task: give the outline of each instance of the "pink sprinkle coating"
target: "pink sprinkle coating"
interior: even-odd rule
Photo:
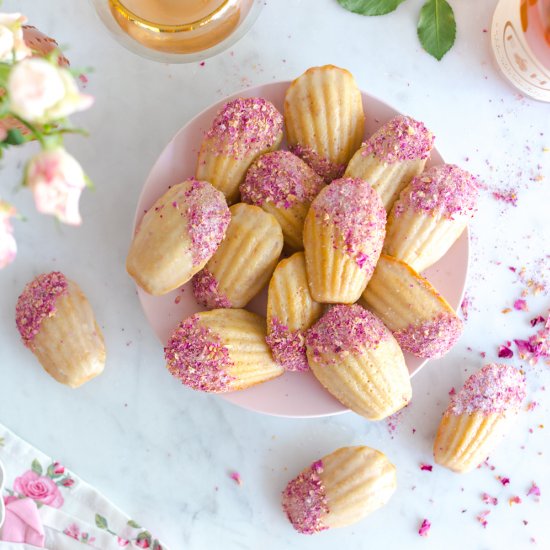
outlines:
[[[393,164],[398,162],[428,159],[435,137],[426,127],[423,123],[407,116],[400,115],[391,119],[378,130],[365,142],[362,155],[367,156],[371,154],[388,164]]]
[[[178,202],[171,203],[173,208],[186,207],[187,219],[187,227],[193,246],[191,251],[194,265],[198,265],[211,257],[214,253],[223,239],[231,218],[231,215],[223,194],[207,182],[193,179],[189,188],[184,192],[185,200],[181,206]]]
[[[463,323],[457,315],[449,312],[442,312],[432,319],[417,325],[412,324],[405,328],[394,332],[394,336],[402,349],[419,357],[433,358],[445,355],[454,345],[462,333]]]
[[[227,373],[233,365],[228,349],[223,344],[219,336],[207,327],[201,324],[199,315],[195,315],[181,322],[172,334],[164,350],[168,371],[184,384],[196,390],[219,393],[229,391],[231,382],[236,379]]]
[[[310,467],[299,474],[296,478],[289,482],[282,494],[282,508],[295,529],[299,532],[305,534],[313,534],[329,528],[323,522],[324,517],[329,513],[329,509],[326,496],[326,491],[320,475],[323,471],[323,462],[320,460],[313,463]]]
[[[197,302],[205,307],[209,309],[224,308],[231,308],[232,304],[228,298],[219,288],[218,282],[211,272],[206,267],[193,277],[192,282],[193,293]]]
[[[452,398],[446,413],[457,415],[480,412],[486,415],[494,413],[500,414],[510,410],[518,410],[526,396],[526,385],[525,378],[519,370],[509,365],[497,364],[488,364],[468,378],[462,389]]]
[[[314,170],[319,176],[323,178],[326,183],[329,183],[338,178],[342,177],[345,171],[346,165],[344,164],[337,164],[320,155],[310,147],[306,147],[298,144],[289,147],[290,151],[295,155],[300,158]]]
[[[393,214],[397,217],[410,208],[417,212],[425,212],[431,214],[440,212],[449,219],[454,219],[455,215],[472,217],[476,208],[479,184],[473,175],[455,165],[445,164],[431,167],[412,180],[410,185],[403,190],[393,209]]]
[[[313,357],[316,358],[325,353],[338,354],[352,352],[360,352],[363,346],[369,349],[376,349],[380,343],[390,337],[391,333],[385,326],[382,321],[369,311],[357,304],[352,305],[336,305],[330,308],[314,326],[310,328],[306,334],[306,340],[307,348],[313,352]]]
[[[288,371],[295,371],[304,372],[309,370],[309,365],[307,361],[306,351],[305,336],[303,331],[297,330],[291,331],[287,326],[280,322],[278,318],[275,317],[269,320],[268,336],[266,338],[266,342],[270,348],[275,361]]]
[[[212,150],[212,154],[223,155],[231,155],[236,159],[242,158],[251,152],[258,152],[273,146],[282,134],[283,124],[283,117],[271,102],[262,98],[238,98],[225,103],[214,119],[212,126],[206,135],[206,139],[212,139],[217,149]]]
[[[429,536],[428,535],[429,531],[431,527],[431,522],[427,519],[423,519],[422,523],[419,529],[418,534],[423,537]]]
[[[344,242],[345,250],[367,274],[372,274],[380,254],[385,235],[386,211],[376,191],[364,180],[357,178],[341,178],[323,189],[312,204],[317,219],[324,225],[334,224],[339,231]],[[372,251],[370,256],[365,253],[365,248]]]
[[[323,179],[309,166],[297,156],[287,151],[275,151],[263,155],[249,168],[245,180],[240,187],[242,201],[251,204],[262,207],[265,203],[272,203],[277,207],[287,209],[296,203],[310,203],[317,196],[324,184]]]
[[[30,347],[33,339],[39,333],[41,325],[44,319],[54,316],[56,312],[56,305],[57,299],[68,293],[68,282],[65,276],[60,272],[50,272],[52,273],[42,274],[26,285],[16,304],[16,324],[25,346]]]

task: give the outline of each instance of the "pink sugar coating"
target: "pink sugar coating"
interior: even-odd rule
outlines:
[[[198,314],[182,321],[172,334],[164,350],[168,370],[185,385],[200,391],[219,393],[229,391],[231,382],[235,379],[227,372],[233,365],[228,349],[223,344],[219,336],[201,323]]]
[[[474,176],[455,165],[443,164],[429,168],[412,180],[411,184],[403,190],[393,209],[393,213],[397,217],[410,208],[417,212],[425,212],[431,214],[439,211],[446,217],[452,219],[457,215],[472,217],[475,212],[479,191],[479,184]]]
[[[344,241],[345,250],[348,255],[355,259],[356,263],[369,274],[373,272],[381,251],[385,235],[386,211],[376,191],[364,180],[357,178],[343,178],[333,182],[322,190],[312,204],[315,213],[318,220],[325,225],[334,224],[339,231]],[[364,251],[367,246],[373,250],[372,255],[368,256]]]
[[[297,156],[287,151],[275,151],[263,155],[249,168],[245,180],[240,187],[241,197],[244,202],[258,206],[271,202],[277,207],[287,209],[296,203],[310,203],[317,195],[324,185],[322,178]]]
[[[430,358],[440,357],[446,354],[454,345],[462,333],[463,325],[462,321],[453,313],[447,312],[439,314],[434,318],[417,325],[412,324],[405,328],[394,332],[394,336],[402,349],[416,356]]]
[[[192,179],[190,187],[184,193],[185,199],[183,205],[173,201],[171,208],[185,208],[187,215],[187,227],[193,246],[191,251],[194,265],[200,264],[212,256],[223,239],[231,218],[231,215],[223,194],[207,182]]]
[[[313,534],[329,528],[323,522],[324,517],[329,513],[329,509],[326,496],[326,491],[320,475],[323,471],[323,462],[319,459],[295,478],[289,482],[282,494],[282,507],[293,527],[302,534]]]
[[[213,154],[229,154],[238,159],[254,151],[258,152],[274,145],[282,134],[283,124],[283,118],[281,114],[272,103],[262,98],[238,98],[226,103],[216,116],[210,129],[205,136],[213,140],[217,149],[213,150]]]
[[[363,346],[369,349],[376,349],[380,343],[392,335],[379,318],[358,304],[352,305],[336,305],[330,308],[313,327],[306,332],[306,346],[313,354],[314,360],[322,354],[327,353],[339,354],[351,352],[359,352]]]
[[[480,412],[486,415],[494,413],[500,414],[510,410],[518,410],[526,396],[526,384],[524,375],[517,369],[509,365],[497,364],[488,364],[467,379],[462,389],[452,397],[446,413],[457,415]]]
[[[196,301],[200,304],[209,309],[224,308],[231,308],[232,306],[230,301],[226,295],[220,291],[218,282],[211,272],[206,267],[193,277],[192,282],[193,291]]]
[[[56,303],[58,299],[68,293],[68,282],[65,276],[60,272],[50,272],[52,273],[42,274],[26,285],[16,304],[16,324],[25,346],[30,347],[33,339],[39,333],[42,322],[47,318],[55,316],[56,310]]]
[[[400,115],[391,119],[372,135],[365,143],[362,155],[366,156],[371,154],[388,164],[393,164],[397,162],[419,160],[428,158],[434,142],[434,136],[423,123],[407,116]]]
[[[269,328],[266,342],[270,348],[275,361],[288,371],[295,371],[304,372],[309,370],[306,353],[305,335],[303,331],[297,330],[291,331],[287,326],[280,322],[278,318],[275,317],[269,320]]]
[[[289,149],[292,153],[300,158],[314,170],[319,176],[323,178],[326,183],[329,183],[338,178],[342,177],[345,171],[346,165],[344,164],[337,164],[322,156],[311,148],[297,144],[289,147]]]

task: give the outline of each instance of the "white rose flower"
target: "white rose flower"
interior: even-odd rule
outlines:
[[[15,259],[17,251],[17,247],[15,239],[13,235],[13,228],[11,224],[10,218],[16,215],[16,211],[11,205],[4,201],[0,200],[0,269],[4,268]]]
[[[81,193],[86,185],[85,175],[79,163],[61,147],[55,149],[42,151],[30,160],[25,171],[25,185],[29,186],[33,192],[36,208],[41,213],[55,215],[61,222],[72,225],[78,225],[82,222],[79,211],[79,201]]]
[[[18,13],[0,13],[0,62],[4,62],[19,61],[31,55],[31,50],[24,42],[22,25],[26,22],[26,18]]]
[[[80,93],[75,80],[69,71],[40,58],[24,59],[15,65],[8,78],[8,91],[11,111],[25,120],[42,124],[63,118],[75,112],[87,109],[93,102],[92,96]]]

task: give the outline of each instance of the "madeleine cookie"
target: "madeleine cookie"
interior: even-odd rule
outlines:
[[[327,183],[342,176],[348,162],[361,143],[364,131],[364,117],[361,94],[352,75],[346,70],[330,65],[311,68],[291,83],[285,95],[284,116],[289,149],[312,167]]]
[[[307,278],[304,253],[299,251],[287,259],[282,260],[277,266],[270,281],[268,292],[267,315],[267,329],[268,335],[266,340],[272,352],[275,361],[289,371],[305,371],[309,370],[306,353],[305,333],[322,315],[323,305],[314,301],[310,293]]]
[[[369,184],[360,179],[342,178],[325,187],[313,202],[305,220],[304,229],[304,242],[307,272],[311,293],[315,300],[322,303],[353,303],[357,301],[364,290],[378,260],[383,244],[385,232],[386,213],[378,195]]]
[[[302,237],[304,221],[311,203],[320,191],[324,185],[322,178],[302,160],[288,151],[275,151],[263,155],[257,159],[248,171],[245,180],[240,186],[241,196],[243,202],[258,206],[274,216],[280,224],[287,247],[292,250],[303,250],[303,241]]]
[[[356,523],[387,503],[395,491],[397,485],[396,478],[396,469],[383,453],[365,446],[354,446],[341,448],[317,461],[303,471],[295,478],[289,482],[282,494],[282,507],[295,530],[303,534],[314,534],[330,528],[344,527]]]
[[[392,257],[382,254],[374,272],[362,296],[362,300],[368,309],[378,316],[391,331],[402,349],[419,357],[441,357],[451,349],[461,335],[463,323],[448,303],[426,279],[422,277],[406,264]]]
[[[198,303],[209,308],[240,308],[245,306],[268,282],[278,262],[283,246],[283,237],[281,228],[275,217],[258,207],[242,203],[230,207],[231,219],[225,238],[204,269],[193,278],[193,292]]]
[[[230,220],[230,213],[222,193],[216,190],[207,182],[190,179],[172,187],[147,211],[138,227],[129,251],[126,263],[127,270],[139,286],[152,295],[160,295],[165,294],[184,284],[207,263],[223,239]]]
[[[313,373],[325,388],[342,403],[355,412],[371,420],[380,420],[394,413],[407,405],[411,398],[412,392],[409,375],[401,349],[390,332],[378,318],[369,311],[356,304],[354,305],[335,305],[307,332],[306,341],[308,362]]]
[[[454,165],[443,164],[429,168],[413,180],[401,193],[399,198],[395,203],[388,219],[384,252],[405,262],[418,272],[423,271],[442,257],[463,232],[475,211],[478,195],[478,183],[471,174]]]
[[[276,149],[282,140],[283,130],[283,118],[272,103],[262,98],[237,98],[225,104],[214,120],[212,126],[204,137],[199,153],[196,174],[197,179],[209,181],[216,188],[223,192],[229,204],[237,202],[239,194],[239,187],[250,165],[261,154]]]
[[[81,385],[102,373],[105,365],[106,353],[103,336],[94,316],[92,308],[78,285],[58,271],[45,274],[41,274],[28,284],[18,299],[16,307],[16,324],[25,346],[31,350],[46,371],[59,382],[75,388]]]
[[[353,156],[348,165],[345,173],[345,177],[356,177],[366,180],[378,193],[386,210],[389,211],[402,190],[413,178],[421,173],[433,147],[434,137],[424,124],[410,117],[400,115],[393,118],[372,135]]]
[[[165,356],[168,370],[185,385],[199,391],[221,393],[243,389],[276,378],[285,371],[274,362],[265,340],[266,336],[265,319],[251,312],[240,309],[219,309],[198,313],[181,322],[170,338],[165,349]]]
[[[512,421],[518,412],[526,396],[526,387],[525,378],[521,371],[509,365],[495,364],[488,364],[468,378],[463,388],[452,397],[449,405],[442,418],[434,443],[434,452],[435,462],[456,472],[465,473],[479,466],[493,450],[507,432]]]

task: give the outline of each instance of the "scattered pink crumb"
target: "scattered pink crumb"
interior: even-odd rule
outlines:
[[[512,343],[508,342],[506,343],[509,345],[500,345],[498,348],[498,357],[501,358],[510,358],[514,356],[513,352],[510,347],[507,347]]]
[[[484,527],[482,528],[486,528],[487,524],[488,524],[487,517],[491,512],[490,510],[485,510],[480,513],[476,518],[479,523]]]
[[[240,486],[242,485],[242,479],[239,473],[235,471],[230,473],[230,478],[233,480]]]
[[[456,393],[456,391],[454,387],[452,387],[450,391],[448,393],[449,396],[454,396]]]
[[[471,305],[472,301],[470,297],[466,294],[461,304],[461,310],[464,320],[467,321],[468,319],[469,308]]]
[[[509,500],[509,505],[511,506],[514,504],[519,504],[523,502],[519,496],[512,496]]]
[[[495,497],[490,496],[488,493],[483,493],[482,495],[482,499],[485,504],[490,504],[494,506],[496,506],[498,503],[498,499]]]
[[[527,496],[532,496],[539,497],[541,496],[541,492],[539,487],[537,486],[535,482],[532,482],[532,485],[527,493]]]
[[[537,401],[532,401],[527,405],[526,409],[527,411],[531,411],[535,409],[539,404]]]
[[[528,525],[528,521],[526,520],[522,520],[522,521],[525,526]]]
[[[512,309],[508,307],[506,308],[505,308],[500,312],[503,314],[507,314],[513,311],[512,310]]]
[[[86,75],[81,73],[78,77],[79,80],[83,86],[84,88],[88,83],[89,81],[87,76]]]
[[[428,519],[424,518],[422,522],[420,527],[418,531],[418,534],[423,537],[427,537],[430,529],[431,527],[431,523]]]
[[[510,479],[508,477],[496,476],[496,477],[500,482],[504,487],[510,483]]]
[[[517,191],[513,189],[504,191],[498,190],[492,191],[492,195],[494,199],[516,207],[518,199],[517,195]]]
[[[513,305],[515,310],[522,311],[529,311],[528,308],[527,303],[525,300],[521,299],[516,299]]]
[[[180,303],[181,299],[181,295],[177,295],[174,301],[174,302],[176,305]]]
[[[204,62],[206,61],[201,61],[199,64],[199,66],[204,67],[206,63]]]
[[[545,318],[542,316],[540,315],[530,320],[530,325],[533,327],[540,323],[545,323]]]
[[[427,471],[432,472],[433,468],[433,466],[429,464],[423,463],[421,463],[420,466],[420,470],[425,471]]]

